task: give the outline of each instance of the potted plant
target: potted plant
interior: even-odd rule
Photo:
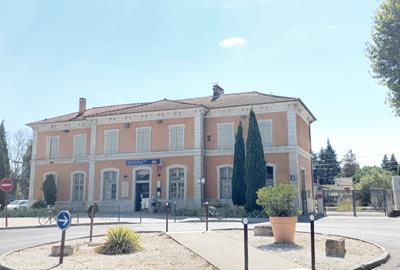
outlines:
[[[271,187],[263,187],[257,191],[257,204],[261,205],[264,209],[269,218],[272,228],[275,241],[281,243],[292,243],[294,240],[297,218],[299,212],[294,203],[297,197],[297,193],[294,187],[289,184],[279,184]]]

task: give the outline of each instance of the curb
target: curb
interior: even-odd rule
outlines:
[[[20,226],[4,228],[0,228],[0,231],[14,230],[15,228],[16,230],[23,229],[30,229],[43,228],[47,228],[56,227],[56,224],[51,224],[53,225],[40,225],[24,226]],[[128,222],[124,221],[122,222],[108,222],[98,223],[94,223],[92,224],[97,226],[100,225],[109,225],[128,224],[141,224],[138,222]],[[82,223],[78,224],[73,224],[69,225],[72,227],[77,226],[88,226],[91,224],[89,223]]]

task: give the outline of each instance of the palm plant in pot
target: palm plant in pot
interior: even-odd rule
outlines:
[[[297,197],[297,193],[294,187],[289,184],[280,184],[270,187],[263,187],[257,191],[257,204],[261,205],[268,216],[272,227],[275,242],[284,243],[293,243],[294,240],[297,218],[299,211],[294,203]]]

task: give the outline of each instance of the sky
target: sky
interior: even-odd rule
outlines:
[[[383,155],[394,153],[400,160],[400,119],[385,102],[388,90],[372,77],[368,60],[365,54],[366,43],[370,40],[374,13],[379,4],[378,0],[337,0],[333,1],[305,0],[229,0],[73,1],[14,1],[0,0],[0,119],[4,119],[9,135],[25,127],[26,123],[71,112],[77,111],[79,97],[86,97],[89,107],[122,103],[212,95],[212,84],[217,82],[229,93],[254,91],[301,98],[318,120],[312,124],[312,147],[315,152],[325,145],[328,137],[340,160],[345,152],[352,149],[361,165],[380,165]]]

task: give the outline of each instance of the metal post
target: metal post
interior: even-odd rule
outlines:
[[[315,240],[314,235],[315,237],[314,228],[314,219],[315,219],[313,215],[310,215],[310,220],[311,242],[311,260],[312,270],[315,270]]]
[[[247,270],[248,270],[249,259],[248,258],[248,220],[246,217],[243,221],[244,227],[244,269]]]
[[[355,192],[356,191],[352,190],[352,204],[353,212],[353,216],[356,217],[356,205]]]
[[[140,223],[142,223],[142,205],[140,202],[139,216],[140,214]]]
[[[63,264],[64,251],[65,239],[66,230],[64,230],[62,231],[61,244],[60,251],[59,264]]]
[[[5,226],[7,229],[8,225],[8,206],[7,208],[8,204],[8,192],[5,192]]]
[[[167,201],[166,206],[166,232],[168,232],[168,222],[169,216],[168,218],[169,214],[169,204]]]
[[[78,207],[77,210],[77,224],[79,224],[79,217],[80,207]]]
[[[90,223],[90,232],[89,241],[92,242],[93,227],[93,223],[94,217],[95,207],[91,207],[91,216],[90,220],[91,218]]]
[[[176,223],[176,201],[174,201],[174,223]]]
[[[120,223],[120,213],[121,215],[120,210],[120,205],[118,205],[118,223]]]
[[[209,215],[208,208],[208,201],[205,202],[206,216],[206,231],[208,231],[208,219]]]

